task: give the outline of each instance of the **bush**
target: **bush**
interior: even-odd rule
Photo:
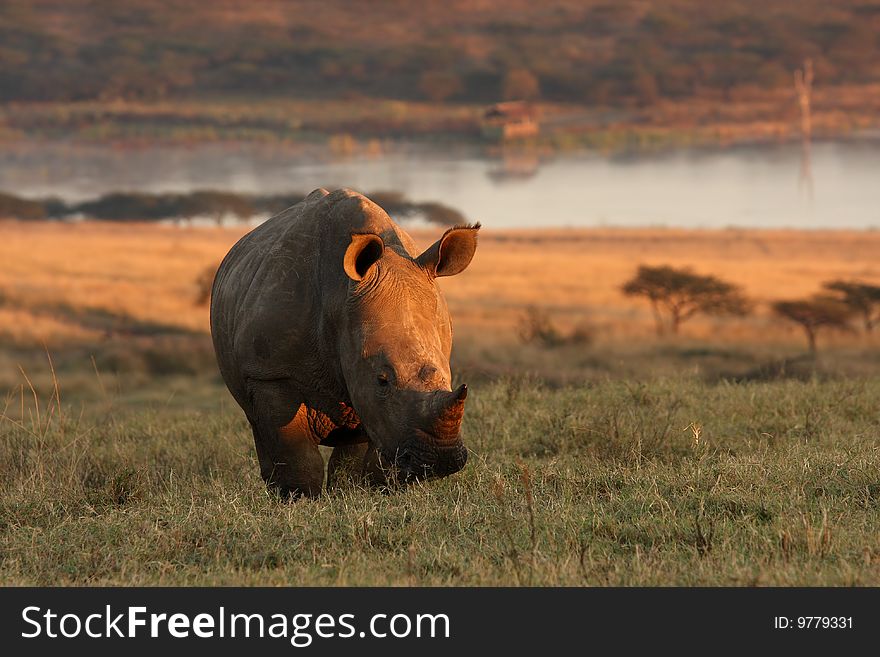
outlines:
[[[533,306],[527,308],[519,323],[518,332],[520,339],[525,343],[536,343],[546,347],[554,347],[562,344],[562,338],[559,332],[550,319],[548,314],[542,309]]]
[[[22,220],[41,220],[46,218],[47,214],[43,202],[24,199],[8,194],[0,193],[0,218],[10,218]]]
[[[107,221],[137,221],[144,222],[205,216],[213,218],[219,225],[227,215],[242,220],[257,215],[273,216],[302,201],[306,194],[297,193],[270,195],[244,195],[212,190],[198,190],[185,194],[161,194],[118,192],[69,206],[59,199],[25,200],[9,194],[0,194],[0,218],[35,220],[50,218],[60,218],[77,212],[88,218]],[[414,203],[397,191],[378,191],[367,195],[376,203],[397,220],[405,220],[420,214],[429,222],[445,226],[467,224],[467,218],[458,210],[437,202]]]
[[[376,191],[366,194],[369,198],[387,212],[392,217],[402,220],[410,217],[418,212],[417,205],[408,200],[401,192],[395,191]]]
[[[254,208],[247,198],[232,193],[216,191],[198,191],[177,198],[176,216],[187,217],[208,216],[213,218],[219,225],[226,215],[231,215],[239,219],[246,219],[254,214]]]
[[[463,214],[455,209],[437,202],[424,202],[426,203],[414,204],[414,206],[424,217],[427,221],[445,226],[461,225],[467,223],[467,220]]]
[[[434,102],[441,102],[461,92],[463,88],[459,77],[453,73],[446,71],[428,71],[421,75],[419,83],[419,89],[425,97]]]
[[[293,192],[289,194],[269,195],[260,196],[256,195],[248,197],[248,201],[256,213],[262,213],[271,216],[277,214],[298,203],[304,199],[307,194]]]
[[[546,310],[532,306],[528,308],[520,319],[518,327],[518,334],[522,342],[528,344],[534,343],[546,348],[553,348],[568,344],[586,346],[594,342],[595,332],[592,327],[583,322],[579,324],[567,335],[561,332],[555,325]]]
[[[104,220],[113,220],[146,221],[166,219],[180,216],[180,207],[179,196],[167,194],[159,195],[143,193],[111,193],[94,200],[84,202],[74,206],[74,210],[92,218]]]
[[[508,72],[505,77],[503,83],[502,95],[505,100],[534,100],[540,96],[540,84],[537,77],[530,71],[526,69],[513,69]]]
[[[200,306],[207,305],[211,299],[212,289],[216,273],[219,267],[219,263],[217,263],[206,267],[200,272],[195,281],[197,292],[194,302],[196,306]]]
[[[225,215],[230,214],[240,219],[248,218],[254,214],[254,208],[246,197],[226,192],[206,190],[183,194],[113,193],[75,206],[75,210],[93,218],[105,220],[152,221],[179,218],[189,218],[197,216],[209,216],[219,223]]]

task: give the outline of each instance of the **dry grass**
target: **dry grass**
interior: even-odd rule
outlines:
[[[811,294],[827,279],[853,277],[880,283],[880,232],[843,231],[600,229],[481,231],[479,253],[466,274],[439,282],[447,296],[458,334],[473,339],[492,329],[493,341],[514,342],[524,310],[531,305],[543,309],[565,331],[585,321],[596,330],[597,341],[630,342],[651,338],[653,327],[648,305],[624,297],[618,289],[639,264],[690,266],[700,273],[713,273],[740,285],[759,303],[755,316],[744,319],[696,318],[682,327],[685,338],[740,343],[801,343],[797,329],[771,317],[766,305],[770,300]],[[144,323],[202,333],[207,330],[207,309],[195,305],[198,277],[205,267],[217,262],[247,228],[215,229],[149,225],[30,223],[0,222],[0,308],[0,331],[18,341],[94,341],[113,331]],[[418,244],[424,247],[439,235],[441,229],[413,231]],[[839,335],[824,339],[859,344],[860,336]]]
[[[222,403],[219,389],[210,408],[152,408],[119,404],[102,412],[94,404],[85,419],[46,396],[38,409],[25,390],[23,421],[0,416],[0,585],[429,585],[577,585],[876,586],[880,581],[877,539],[880,522],[876,402],[880,380],[856,382],[784,382],[710,385],[690,380],[655,381],[649,386],[620,381],[558,391],[514,381],[482,385],[469,403],[464,430],[472,456],[466,469],[454,476],[391,495],[347,485],[314,501],[285,504],[267,495],[259,476],[248,429],[240,411]]]
[[[463,430],[472,459],[458,475],[389,496],[350,485],[309,503],[283,504],[265,494],[246,421],[219,381],[207,334],[206,309],[194,306],[199,272],[219,259],[244,230],[109,225],[0,222],[0,390],[7,394],[0,422],[0,584],[48,584],[409,585],[877,585],[880,580],[878,549],[878,355],[856,342],[826,352],[836,366],[843,355],[862,367],[854,377],[829,376],[810,363],[783,375],[720,376],[735,366],[757,369],[773,350],[765,345],[724,345],[723,341],[790,339],[767,315],[727,321],[715,336],[711,319],[688,323],[676,344],[655,341],[648,309],[621,296],[617,288],[639,262],[688,265],[732,279],[760,300],[809,293],[827,278],[853,276],[877,281],[880,233],[656,230],[485,231],[471,271],[443,282],[460,333],[457,374],[492,374],[475,380]],[[528,305],[539,305],[562,327],[586,315],[603,329],[593,345],[515,345],[518,322]],[[482,349],[488,335],[511,344]],[[422,246],[435,239],[438,231],[415,236]],[[698,334],[712,339],[708,347],[695,346]]]
[[[218,261],[239,235],[230,231],[190,230],[148,225],[31,223],[0,222],[0,259],[4,264],[0,278],[0,292],[7,302],[0,305],[0,329],[20,339],[44,340],[93,339],[102,337],[105,330],[82,321],[89,312],[101,311],[131,322],[147,322],[196,331],[207,331],[207,312],[193,304],[197,294],[197,276],[204,267]]]
[[[771,317],[765,305],[775,298],[804,296],[817,290],[823,281],[836,277],[856,277],[871,281],[880,280],[880,268],[875,255],[880,247],[880,234],[870,232],[751,230],[599,229],[485,232],[481,237],[480,251],[467,275],[442,282],[460,329],[467,332],[471,327],[482,331],[488,323],[506,333],[526,304],[547,307],[564,327],[588,318],[599,330],[601,338],[612,341],[640,339],[651,335],[652,323],[647,304],[623,297],[619,286],[633,274],[638,264],[688,266],[700,273],[714,274],[739,285],[759,303],[754,317],[743,320],[696,318],[682,329],[689,338],[709,338],[745,343],[801,340],[792,328]]]

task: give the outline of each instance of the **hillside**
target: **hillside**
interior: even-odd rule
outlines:
[[[740,88],[771,89],[790,86],[792,71],[808,56],[815,60],[817,78],[827,85],[880,82],[880,3],[875,0],[841,0],[836,2],[735,0],[730,2],[567,0],[537,3],[526,0],[482,0],[349,2],[345,0],[219,0],[209,3],[160,0],[8,0],[0,5],[0,90],[5,101],[139,100],[248,96],[326,99],[363,97],[408,100],[487,102],[506,96],[537,97],[548,101],[605,105],[652,104],[659,99],[722,96]]]

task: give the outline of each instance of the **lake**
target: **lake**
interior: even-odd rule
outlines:
[[[428,151],[423,147],[407,147],[380,157],[332,159],[282,147],[214,145],[131,149],[50,144],[5,149],[0,155],[0,190],[28,197],[55,195],[72,202],[112,191],[187,191],[206,188],[253,193],[307,192],[316,187],[348,186],[363,191],[398,190],[414,201],[440,201],[461,211],[471,220],[481,220],[486,227],[608,226],[880,228],[880,140],[814,143],[809,174],[804,171],[800,144],[758,146],[619,156],[584,154],[538,158],[524,153],[494,159],[469,151]]]

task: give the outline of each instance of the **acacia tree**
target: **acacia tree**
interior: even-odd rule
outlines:
[[[681,323],[699,313],[745,315],[751,310],[751,303],[737,286],[710,275],[699,275],[686,268],[676,268],[669,266],[643,266],[638,267],[636,275],[622,286],[622,292],[627,296],[639,296],[647,298],[650,302],[655,319],[657,334],[662,335],[665,331],[664,314],[668,315],[670,331],[677,335]]]
[[[850,306],[838,299],[828,296],[818,295],[807,299],[777,301],[772,306],[773,311],[779,316],[799,324],[804,330],[811,354],[815,355],[817,351],[817,333],[822,329],[836,329],[845,330],[850,328],[848,322],[855,313]]]
[[[880,286],[872,285],[856,281],[835,280],[824,283],[823,287],[831,292],[836,294],[839,299],[861,317],[865,331],[870,333],[875,325],[880,324]]]

